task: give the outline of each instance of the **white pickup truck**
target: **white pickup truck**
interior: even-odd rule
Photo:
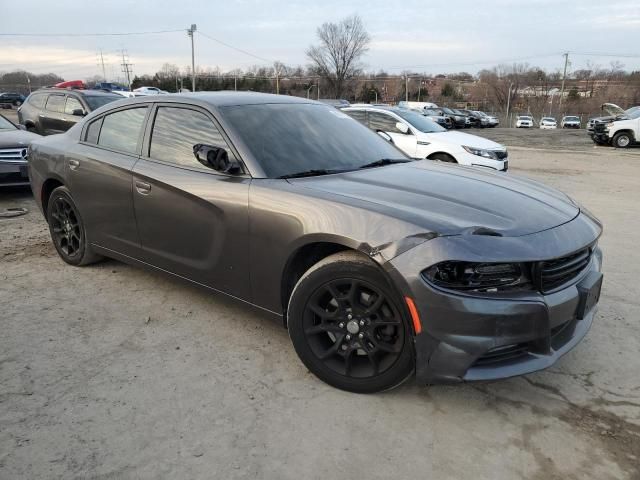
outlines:
[[[605,104],[601,107],[611,116],[598,119],[589,127],[593,129],[592,137],[596,143],[605,144],[610,144],[618,148],[626,148],[635,144],[640,143],[640,107],[634,107],[627,110],[626,111],[614,104]]]

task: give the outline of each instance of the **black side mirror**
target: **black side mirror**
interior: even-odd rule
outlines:
[[[193,148],[194,155],[201,164],[207,167],[222,173],[231,174],[237,174],[241,172],[240,164],[236,160],[230,159],[226,148],[202,144],[195,144]]]
[[[86,115],[85,111],[82,109],[75,109],[72,111],[72,115],[74,116],[78,116],[82,117]]]

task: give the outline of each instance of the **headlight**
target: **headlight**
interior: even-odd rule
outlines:
[[[428,268],[422,272],[423,277],[435,286],[450,289],[468,291],[491,292],[510,290],[525,287],[530,287],[531,283],[525,274],[522,265],[517,263],[473,263],[458,261],[445,261]]]
[[[483,149],[467,146],[462,146],[464,150],[466,150],[468,153],[490,159],[498,159],[496,154],[494,151]]]

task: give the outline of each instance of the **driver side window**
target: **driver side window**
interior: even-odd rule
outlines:
[[[369,112],[369,125],[372,130],[377,131],[381,131],[389,133],[403,133],[396,126],[397,120],[390,115],[378,112]]]
[[[213,122],[203,113],[192,109],[180,107],[167,107],[163,106],[158,108],[154,122],[149,151],[149,158],[180,166],[199,169],[209,172],[214,171],[202,165],[196,158],[194,154],[194,145],[201,144],[224,148],[231,159],[235,158],[232,151]]]

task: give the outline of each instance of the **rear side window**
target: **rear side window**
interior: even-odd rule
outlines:
[[[226,148],[229,158],[234,156],[220,132],[211,119],[201,112],[185,108],[167,107],[160,107],[157,111],[152,133],[149,156],[154,159],[172,163],[176,165],[202,169],[208,171],[212,171],[198,162],[193,153],[193,146],[197,144],[204,144]]]
[[[78,99],[71,97],[67,97],[66,102],[64,114],[73,115],[74,110],[81,110],[85,111],[82,105]]]
[[[85,137],[85,142],[93,144],[97,144],[100,132],[100,129],[102,125],[103,117],[90,123],[87,129]]]
[[[379,131],[395,133],[401,133],[395,125],[397,121],[394,117],[382,113],[376,112],[369,112],[369,120],[370,128],[375,131]]]
[[[65,95],[50,95],[46,103],[46,109],[52,112],[56,112],[61,113],[64,111],[65,101]]]
[[[40,109],[44,107],[46,98],[47,98],[46,95],[38,94],[32,94],[28,99],[28,103],[36,108]]]
[[[344,111],[344,113],[345,113],[364,125],[367,126],[366,111]]]
[[[98,145],[103,147],[120,151],[124,153],[135,154],[138,152],[138,145],[146,113],[147,107],[139,107],[120,111],[107,115],[103,116],[102,127],[98,139]]]

